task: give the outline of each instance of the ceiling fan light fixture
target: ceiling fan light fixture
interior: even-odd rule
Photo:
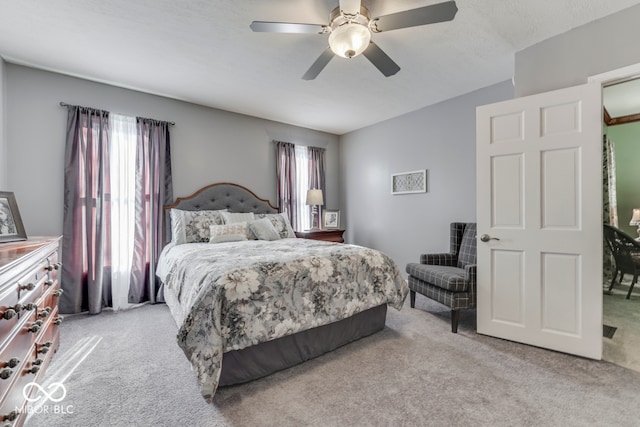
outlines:
[[[371,40],[371,32],[367,27],[361,24],[353,22],[349,22],[333,29],[329,36],[329,45],[331,49],[335,54],[344,58],[352,58],[362,53],[368,47]]]

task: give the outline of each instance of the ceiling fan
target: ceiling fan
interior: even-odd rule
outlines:
[[[388,77],[397,73],[401,69],[382,49],[371,40],[372,34],[381,32],[448,21],[454,18],[458,10],[454,0],[391,14],[371,19],[368,9],[361,5],[361,0],[340,0],[339,5],[330,14],[330,23],[326,25],[278,22],[253,21],[249,27],[256,32],[329,34],[329,46],[316,60],[303,76],[305,80],[314,80],[335,55],[345,58],[352,58],[362,53],[382,74]]]

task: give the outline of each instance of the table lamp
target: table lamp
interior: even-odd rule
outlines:
[[[640,236],[640,209],[633,209],[633,212],[632,217],[629,223],[630,226],[636,226],[638,227],[637,231],[639,238]]]
[[[318,214],[317,210],[317,206],[320,206],[324,204],[323,199],[323,193],[321,189],[311,189],[307,191],[306,201],[306,205],[312,206],[312,226],[311,230],[315,230],[319,229],[318,224],[317,214]],[[640,209],[639,214],[640,216]]]

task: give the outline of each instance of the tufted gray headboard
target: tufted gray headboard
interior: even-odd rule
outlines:
[[[272,205],[268,200],[259,198],[256,194],[241,185],[230,183],[217,183],[205,187],[186,197],[178,198],[173,205],[164,207],[165,235],[164,242],[167,243],[171,241],[171,229],[170,210],[173,208],[184,210],[218,210],[227,209],[231,212],[278,213],[278,209]]]

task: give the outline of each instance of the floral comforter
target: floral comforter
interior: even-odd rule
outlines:
[[[399,310],[408,292],[408,287],[395,262],[381,252],[358,246],[291,238],[268,242],[259,240],[213,244],[206,243],[188,244],[166,248],[162,255],[158,275],[164,283],[166,301],[179,328],[177,341],[197,372],[201,393],[207,401],[211,401],[217,388],[224,351],[236,350],[346,318],[361,311],[386,303]]]

